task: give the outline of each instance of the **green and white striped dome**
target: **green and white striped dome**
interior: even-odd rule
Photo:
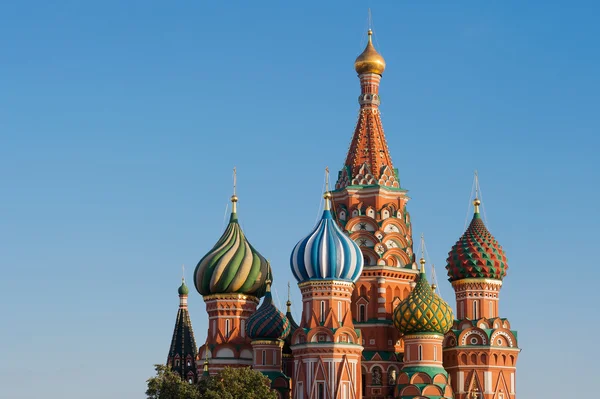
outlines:
[[[267,261],[247,240],[239,224],[236,209],[237,196],[232,197],[233,208],[228,226],[222,236],[214,246],[199,262],[194,272],[194,281],[197,291],[204,296],[216,294],[238,293],[262,297],[265,292],[265,282],[267,278],[269,267]]]

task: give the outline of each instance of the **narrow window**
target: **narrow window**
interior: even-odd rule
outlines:
[[[434,361],[437,361],[437,347],[434,346],[434,354],[433,352]]]
[[[325,301],[321,301],[320,306],[320,315],[321,323],[324,323],[325,319]]]
[[[298,382],[297,385],[298,392],[297,394],[297,398],[300,399],[304,399],[303,383],[302,382]]]
[[[493,310],[493,303],[491,300],[489,303],[489,317],[494,317]]]
[[[266,351],[264,350],[262,350],[262,365],[266,365]]]
[[[359,321],[362,322],[366,322],[366,307],[364,304],[360,304],[362,305],[359,305]]]
[[[340,300],[338,303],[338,321],[341,325],[342,321],[342,303]]]
[[[407,361],[408,363],[410,357],[409,355],[410,351],[410,347],[408,344],[405,348],[405,361]]]
[[[242,337],[245,337],[245,320],[241,320],[240,323],[240,333]]]
[[[191,363],[189,359],[187,362],[187,367],[190,367],[191,365]]]
[[[228,339],[229,338],[230,332],[230,321],[231,320],[227,319],[225,321],[225,335]]]
[[[422,345],[419,345],[418,348],[418,360],[423,360],[423,356]]]
[[[324,383],[322,382],[318,382],[317,385],[317,399],[325,399],[325,390]]]
[[[304,312],[306,316],[306,320],[304,320],[308,323],[310,319],[310,309],[309,304],[307,301],[305,304],[305,312]]]
[[[459,305],[459,319],[463,319],[464,317],[464,301],[461,301]]]
[[[478,319],[478,302],[479,301],[475,300],[473,302],[473,320]]]

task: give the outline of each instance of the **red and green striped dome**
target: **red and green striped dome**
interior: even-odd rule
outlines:
[[[501,280],[505,277],[508,266],[505,253],[501,246],[487,229],[480,216],[479,211],[480,202],[477,198],[474,202],[475,208],[475,212],[472,220],[466,231],[453,247],[449,254],[446,267],[450,282],[463,279],[472,278],[484,278]]]

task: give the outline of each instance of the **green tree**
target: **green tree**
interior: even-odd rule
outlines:
[[[226,367],[212,377],[201,379],[199,383],[200,399],[277,399],[277,393],[270,388],[270,380],[260,372],[247,367],[237,368]]]
[[[200,394],[198,390],[198,386],[191,384],[181,379],[179,374],[171,370],[168,366],[162,365],[155,365],[156,375],[147,380],[148,386],[146,393],[148,399],[201,399]]]

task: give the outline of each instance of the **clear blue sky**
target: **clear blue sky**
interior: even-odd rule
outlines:
[[[488,227],[507,251],[510,266],[501,297],[501,312],[519,332],[518,394],[520,398],[560,398],[576,394],[597,377],[599,348],[592,332],[599,330],[596,250],[599,218],[595,201],[599,193],[600,72],[598,1],[497,1],[304,2],[6,1],[0,5],[0,269],[0,397],[13,399],[144,398],[145,380],[152,375],[154,363],[165,362],[178,306],[177,290],[182,263],[190,284],[194,266],[220,237],[231,188],[231,167],[238,166],[239,216],[249,240],[274,266],[275,288],[283,306],[287,281],[292,281],[294,302],[300,297],[289,268],[289,254],[296,242],[312,229],[320,201],[324,167],[340,170],[357,117],[359,86],[352,64],[366,41],[367,7],[372,6],[376,45],[388,64],[381,85],[383,123],[395,166],[412,198],[409,204],[416,237],[424,231],[431,262],[435,263],[443,297],[454,305],[452,289],[444,278],[445,255],[463,232],[474,168],[479,170]],[[207,319],[202,298],[194,291],[189,301],[198,344],[204,342]]]

